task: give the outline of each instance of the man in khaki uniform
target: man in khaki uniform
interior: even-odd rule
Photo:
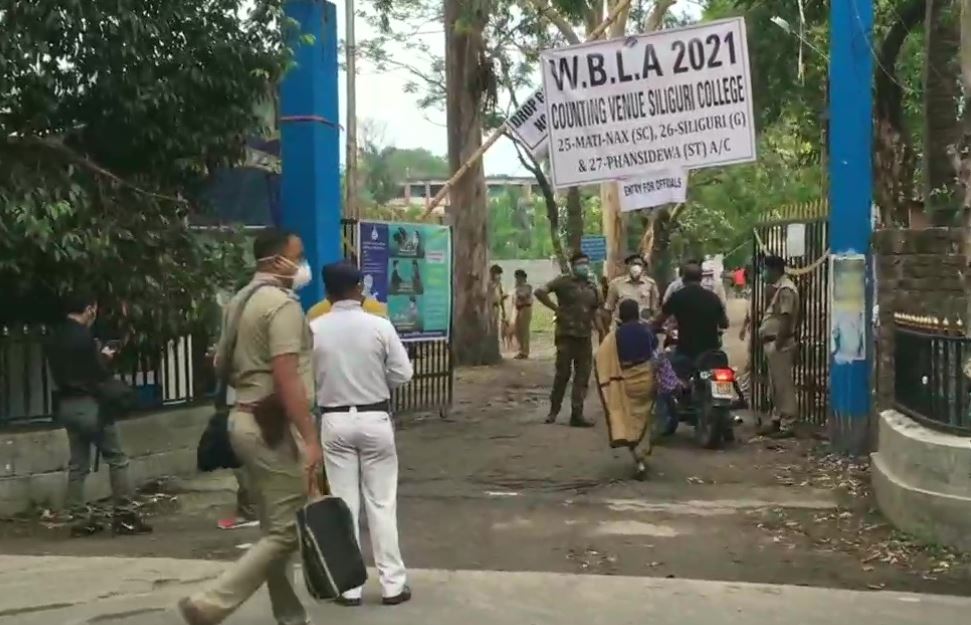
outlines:
[[[660,295],[656,282],[650,277],[644,274],[644,261],[639,255],[635,254],[628,257],[625,261],[628,269],[628,275],[616,278],[610,282],[605,304],[605,308],[611,315],[615,327],[620,324],[619,313],[619,303],[625,300],[632,300],[638,303],[640,320],[651,320],[660,310]]]
[[[315,488],[322,464],[322,452],[310,412],[314,387],[312,360],[313,337],[294,291],[306,285],[312,277],[298,236],[272,229],[262,232],[253,244],[258,270],[251,283],[238,292],[228,304],[216,358],[217,367],[228,367],[229,379],[237,394],[229,419],[229,438],[246,474],[258,505],[262,537],[247,553],[204,591],[180,600],[178,609],[189,625],[213,625],[222,622],[266,582],[275,619],[280,625],[305,625],[309,619],[291,584],[290,558],[299,548],[294,517]],[[283,436],[267,438],[253,414],[258,403],[275,393],[288,423],[279,423]],[[237,339],[231,351],[233,333]]]
[[[794,378],[794,369],[796,350],[795,331],[798,325],[800,305],[798,289],[785,272],[785,260],[775,255],[765,258],[766,281],[770,284],[767,294],[769,302],[758,332],[766,354],[774,412],[771,422],[760,430],[760,434],[776,438],[792,437],[793,429],[798,416],[798,408]]]
[[[533,288],[527,281],[527,273],[519,268],[515,273],[515,287],[513,295],[516,314],[514,323],[516,339],[518,344],[518,353],[515,359],[528,359],[530,352],[530,338],[533,300]]]

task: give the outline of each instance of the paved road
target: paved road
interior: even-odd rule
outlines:
[[[373,604],[352,610],[316,603],[311,610],[315,623],[438,625],[559,625],[586,624],[718,625],[830,625],[836,622],[859,625],[914,625],[927,622],[964,623],[971,608],[971,599],[882,592],[863,592],[752,584],[545,573],[480,572],[424,570],[411,574],[417,597],[411,604],[393,609]],[[217,574],[225,565],[219,562],[140,558],[93,558],[0,556],[0,625],[72,625],[108,623],[115,625],[170,625],[178,622],[172,607],[174,600]],[[263,592],[227,622],[231,625],[255,625],[269,622],[269,609]]]

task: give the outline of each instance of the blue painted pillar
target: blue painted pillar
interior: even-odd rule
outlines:
[[[848,358],[836,351],[832,354],[830,383],[831,405],[830,433],[833,444],[841,452],[864,453],[868,444],[868,425],[870,406],[870,365],[873,356],[870,338],[872,310],[872,285],[867,283],[871,264],[870,253],[872,190],[872,124],[873,54],[872,50],[873,0],[835,0],[830,3],[831,14],[829,167],[831,207],[829,233],[834,265],[833,280],[838,276],[841,256],[865,254],[867,271],[848,273],[860,276],[858,287],[866,293],[863,315],[863,358]],[[838,322],[835,304],[831,322],[834,332]],[[847,281],[844,274],[840,284],[845,294]]]
[[[286,74],[280,89],[282,179],[281,186],[282,227],[296,232],[301,236],[314,277],[314,281],[299,293],[305,309],[323,298],[320,270],[322,265],[342,259],[338,82],[338,51],[336,7],[328,0],[288,0],[285,4],[285,15],[299,24],[299,32],[294,28],[288,44],[294,51],[295,66]]]

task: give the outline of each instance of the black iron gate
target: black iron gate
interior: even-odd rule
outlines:
[[[453,402],[454,376],[454,369],[451,339],[447,341],[424,341],[405,343],[415,371],[412,381],[395,391],[392,398],[393,409],[396,414],[437,411],[443,418],[447,416]],[[357,251],[357,222],[353,220],[342,220],[344,256],[351,261],[358,265]]]
[[[769,254],[781,256],[786,259],[790,275],[799,289],[801,308],[800,322],[796,332],[797,348],[795,375],[800,420],[824,426],[829,414],[829,362],[830,358],[829,315],[829,265],[828,204],[820,201],[784,208],[774,220],[761,223],[755,227],[751,311],[753,338],[751,343],[752,399],[755,410],[767,415],[772,406],[768,373],[762,345],[757,339],[757,330],[768,302],[764,277],[764,257]],[[804,254],[796,255],[787,247],[790,236],[798,238],[804,228]]]

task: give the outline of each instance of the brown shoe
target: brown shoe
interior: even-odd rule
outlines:
[[[781,427],[780,422],[774,420],[765,424],[757,430],[757,436],[769,437],[774,435],[780,431]]]
[[[177,605],[180,614],[187,625],[212,625],[212,621],[206,619],[201,610],[193,603],[189,597],[185,597],[180,599]]]
[[[406,585],[400,594],[392,597],[386,597],[381,600],[384,606],[396,606],[407,602],[412,599],[412,590]]]

